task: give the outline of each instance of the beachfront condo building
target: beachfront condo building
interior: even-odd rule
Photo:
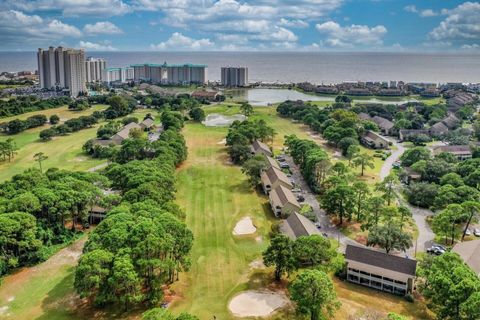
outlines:
[[[107,84],[109,85],[117,83],[124,83],[129,82],[134,80],[134,68],[130,67],[127,67],[123,68],[107,68],[102,71],[102,81]]]
[[[243,87],[248,85],[248,67],[221,67],[221,85],[227,87]]]
[[[79,50],[60,47],[56,48],[50,47],[46,50],[39,48],[37,54],[38,69],[40,85],[41,88],[52,89],[65,89],[69,91],[69,96],[76,97],[81,93],[86,92],[86,79],[85,54],[83,50]]]
[[[102,71],[107,68],[106,67],[106,60],[102,58],[98,58],[88,57],[86,61],[85,60],[86,77],[86,81],[90,83],[91,82],[101,82],[102,80]]]
[[[137,83],[142,81],[155,83],[181,85],[188,84],[203,84],[207,82],[207,65],[189,64],[167,64],[166,62],[163,64],[136,64],[131,66],[134,70],[134,79]]]

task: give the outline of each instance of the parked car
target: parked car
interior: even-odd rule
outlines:
[[[466,229],[465,234],[467,236],[471,236],[472,233],[470,229]]]
[[[283,169],[289,169],[290,168],[289,164],[285,163],[280,163],[280,168]]]
[[[298,193],[302,191],[302,189],[297,187],[298,188],[293,188],[291,191],[294,193]]]
[[[438,255],[444,254],[446,252],[446,248],[440,245],[433,245],[429,248],[426,249],[427,253]]]
[[[302,195],[298,195],[297,197],[297,201],[300,202],[304,202],[305,200],[304,196]]]
[[[290,181],[293,186],[297,185],[295,184],[295,180],[291,178],[290,177]]]
[[[281,155],[276,156],[276,159],[279,161],[285,161],[285,156],[281,154]]]
[[[317,229],[321,229],[321,224],[318,222],[316,222],[315,225],[317,228]]]
[[[475,228],[473,232],[473,233],[476,237],[480,237],[480,229],[476,228]]]
[[[401,167],[401,163],[399,161],[395,161],[392,166],[394,169],[399,169]]]

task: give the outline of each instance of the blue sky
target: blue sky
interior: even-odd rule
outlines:
[[[256,0],[61,0],[0,0],[0,51],[28,50],[55,45],[84,48],[90,51],[138,50],[143,51],[257,51],[451,51],[480,52],[480,3],[448,0]]]

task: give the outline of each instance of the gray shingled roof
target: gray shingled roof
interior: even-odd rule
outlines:
[[[376,123],[380,128],[387,130],[392,129],[390,128],[394,127],[394,123],[393,123],[387,119],[384,118],[379,116],[376,116],[372,118],[372,121]]]
[[[271,151],[269,147],[264,143],[258,140],[256,140],[252,143],[252,147],[255,153],[256,151],[262,150],[270,154],[271,154]]]
[[[476,240],[472,241],[469,241],[456,244],[452,250],[461,256],[465,263],[470,266],[470,268],[480,275],[480,240]]]
[[[294,237],[295,239],[302,236],[307,236],[316,234],[320,236],[320,232],[310,220],[297,212],[293,212],[285,221],[288,225],[289,229]]]
[[[401,257],[387,254],[379,251],[368,248],[351,245],[347,245],[345,255],[346,259],[370,265],[397,272],[414,276],[416,273],[416,260]]]

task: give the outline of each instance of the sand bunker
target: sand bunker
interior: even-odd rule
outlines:
[[[278,293],[270,291],[246,291],[239,294],[232,299],[229,304],[229,309],[235,317],[266,317],[272,314],[276,310],[285,306],[290,302],[284,293]]]
[[[264,269],[266,268],[263,262],[263,259],[260,258],[255,260],[250,263],[249,262],[249,266],[253,269]]]
[[[224,138],[224,139],[218,142],[216,143],[220,145],[225,145],[226,143],[226,138]]]
[[[235,235],[246,235],[255,233],[256,229],[251,218],[249,217],[245,217],[238,221],[232,233]]]
[[[210,127],[219,127],[228,126],[237,120],[242,121],[246,120],[246,116],[238,114],[230,116],[227,116],[219,114],[209,114],[203,122],[202,122],[205,126]]]

